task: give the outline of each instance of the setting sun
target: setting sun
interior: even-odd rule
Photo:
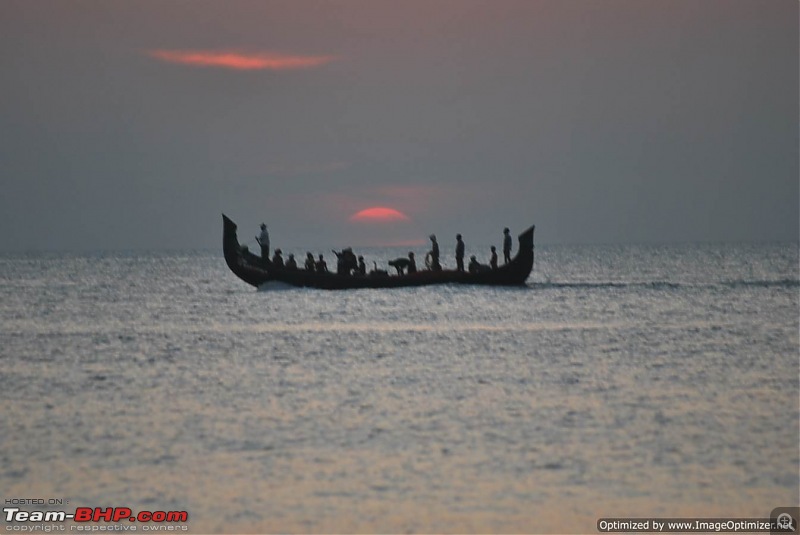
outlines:
[[[405,214],[395,209],[386,207],[371,207],[362,210],[350,216],[349,220],[355,222],[386,222],[409,221],[409,217]]]

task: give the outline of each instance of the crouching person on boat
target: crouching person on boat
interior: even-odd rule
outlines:
[[[396,269],[398,275],[404,275],[406,270],[409,274],[416,272],[416,265],[414,256],[414,252],[409,252],[407,258],[400,257],[393,260],[388,261],[388,264]]]

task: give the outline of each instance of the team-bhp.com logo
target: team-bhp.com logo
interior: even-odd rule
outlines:
[[[151,526],[142,526],[143,530],[161,531],[163,525],[188,522],[188,511],[141,511],[134,514],[131,508],[125,507],[94,508],[84,507],[77,508],[73,514],[65,511],[29,511],[23,510],[18,507],[6,507],[3,509],[5,521],[9,523],[60,522],[72,521],[76,523],[94,523],[105,522],[118,523],[125,522],[152,523],[157,525]],[[71,530],[77,527],[80,532],[84,526],[70,526]],[[7,525],[6,529],[10,531],[16,531],[11,529]],[[179,529],[186,530],[185,525]]]

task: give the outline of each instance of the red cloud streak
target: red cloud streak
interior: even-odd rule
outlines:
[[[310,56],[288,55],[269,52],[249,53],[230,51],[188,50],[152,50],[147,53],[152,57],[166,62],[201,67],[213,67],[237,70],[291,70],[312,68],[323,65],[335,60],[335,56]]]

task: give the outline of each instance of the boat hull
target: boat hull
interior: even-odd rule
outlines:
[[[301,269],[290,270],[275,268],[271,262],[242,249],[238,241],[236,224],[223,213],[223,248],[225,259],[229,269],[243,281],[256,287],[271,281],[279,281],[293,286],[332,290],[371,288],[376,289],[422,286],[440,284],[464,284],[498,286],[519,286],[524,285],[533,267],[534,259],[533,235],[535,227],[531,227],[519,235],[519,248],[517,254],[509,263],[492,270],[473,273],[445,270],[437,271],[421,270],[415,273],[403,275],[371,274],[363,276],[354,276],[312,272]]]

